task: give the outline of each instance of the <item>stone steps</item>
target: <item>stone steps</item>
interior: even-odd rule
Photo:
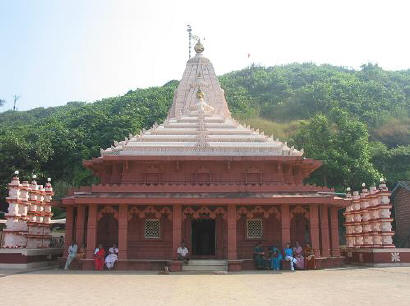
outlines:
[[[188,264],[183,264],[182,269],[182,271],[186,272],[203,271],[207,272],[222,271],[227,271],[227,260],[199,259],[189,260]]]

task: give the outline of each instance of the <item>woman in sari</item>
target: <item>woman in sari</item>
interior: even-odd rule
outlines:
[[[315,256],[313,250],[310,245],[309,243],[307,244],[306,244],[304,253],[305,255],[305,268],[308,269],[316,269]]]
[[[103,244],[99,244],[98,248],[96,248],[95,253],[95,270],[102,271],[104,267],[105,250],[104,249],[102,245]]]
[[[263,269],[265,268],[264,251],[261,243],[259,242],[258,242],[255,247],[253,253],[253,258],[257,269]]]
[[[277,271],[281,270],[280,269],[281,260],[283,259],[282,255],[278,248],[274,247],[272,248],[271,263],[271,269]]]
[[[303,249],[299,243],[300,242],[296,241],[296,245],[294,249],[294,256],[297,261],[295,265],[296,268],[299,269],[304,269],[304,262]]]

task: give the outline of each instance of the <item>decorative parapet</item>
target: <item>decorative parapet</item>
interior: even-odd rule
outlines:
[[[185,191],[194,192],[246,192],[250,191],[259,192],[286,192],[299,193],[297,192],[330,193],[335,190],[326,187],[320,186],[296,184],[286,184],[279,182],[264,182],[260,184],[246,184],[242,182],[234,181],[211,181],[208,183],[200,183],[180,181],[176,181],[174,182],[169,182],[149,184],[145,182],[141,183],[105,184],[92,185],[91,187],[81,187],[70,192],[69,195],[80,195],[89,193],[110,192],[187,192]]]
[[[370,191],[366,189],[364,185],[361,193],[355,190],[351,196],[349,188],[346,199],[350,204],[346,206],[345,216],[346,238],[347,247],[352,248],[390,248],[394,247],[392,239],[393,233],[391,223],[393,220],[391,217],[390,193],[383,181],[377,190],[376,186],[370,187]]]

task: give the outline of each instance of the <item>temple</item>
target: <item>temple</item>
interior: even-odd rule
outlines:
[[[82,269],[91,269],[94,249],[100,242],[105,248],[117,242],[119,249],[118,269],[157,269],[159,262],[167,261],[175,272],[182,269],[181,265],[176,260],[176,250],[183,240],[192,254],[192,258],[223,261],[229,271],[253,268],[252,257],[254,244],[260,241],[265,246],[274,245],[281,248],[287,242],[311,243],[321,268],[343,263],[339,248],[339,238],[338,209],[347,205],[346,201],[335,196],[331,189],[303,184],[304,179],[321,166],[321,162],[303,156],[303,152],[248,126],[242,125],[231,116],[224,94],[210,61],[203,56],[204,47],[199,41],[195,47],[196,55],[188,61],[167,117],[162,124],[154,124],[152,128],[130,136],[101,151],[101,156],[84,162],[84,166],[91,170],[100,180],[100,184],[79,188],[64,198],[61,203],[66,209],[66,229],[65,242],[67,247],[74,240],[80,245],[86,245],[86,259],[82,260]]]

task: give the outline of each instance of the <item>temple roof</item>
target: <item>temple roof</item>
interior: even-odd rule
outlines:
[[[288,145],[247,126],[242,125],[232,118],[225,97],[224,92],[220,85],[211,62],[201,54],[205,49],[199,41],[195,47],[196,55],[188,61],[181,80],[174,96],[173,102],[166,119],[161,125],[155,124],[148,130],[143,130],[137,135],[131,135],[123,141],[114,143],[110,148],[101,151],[101,156],[156,156],[160,155],[187,156],[197,155],[206,156],[302,156],[303,152],[287,146]]]

